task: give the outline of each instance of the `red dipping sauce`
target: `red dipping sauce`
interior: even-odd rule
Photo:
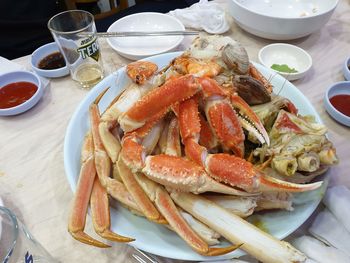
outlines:
[[[348,115],[346,116],[350,117],[350,95],[342,94],[340,95],[336,95],[330,98],[330,101],[333,106],[339,111],[345,115]]]
[[[28,82],[15,82],[6,85],[0,88],[0,109],[2,109],[11,108],[19,105],[25,102],[31,98],[34,95],[38,88],[35,84]]]

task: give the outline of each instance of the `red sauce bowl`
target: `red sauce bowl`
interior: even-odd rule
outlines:
[[[37,75],[28,71],[14,71],[0,75],[0,100],[1,98],[0,116],[5,116],[16,115],[24,112],[28,110],[34,106],[39,101],[43,94],[44,89],[40,79]],[[3,101],[9,99],[9,93],[12,97],[11,99],[17,98],[22,102],[18,105],[7,104]],[[18,87],[20,85],[9,85],[15,83],[25,82],[33,84],[29,86],[27,91],[26,86],[21,86],[19,90]],[[29,93],[29,89],[32,89],[32,85],[35,85],[37,88]],[[28,93],[27,96],[22,96],[26,94],[24,93]],[[9,90],[12,88],[17,90]],[[5,106],[10,105],[11,107]],[[3,91],[1,94],[1,90]],[[18,98],[16,97],[18,94]]]
[[[341,81],[343,82],[338,82],[331,86],[327,91],[325,95],[324,100],[325,107],[328,113],[337,121],[345,125],[350,127],[350,115],[348,115],[350,108],[350,103],[346,103],[350,100],[350,81]]]

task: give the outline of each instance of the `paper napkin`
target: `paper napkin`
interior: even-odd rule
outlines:
[[[209,2],[206,0],[200,0],[200,1],[187,8],[181,9],[177,9],[169,12],[168,14],[172,15],[178,19],[187,27],[199,30],[203,30],[211,34],[220,34],[224,33],[228,31],[230,27],[230,18],[225,12],[217,3]]]
[[[14,71],[20,71],[18,70],[28,71],[25,67],[21,65],[9,60],[5,58],[0,56],[0,75]],[[39,76],[44,87],[47,87],[48,83],[49,85],[49,81],[47,78],[41,77]]]

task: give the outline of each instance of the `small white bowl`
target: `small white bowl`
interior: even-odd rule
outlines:
[[[146,37],[130,37],[108,38],[107,41],[110,46],[122,56],[132,60],[136,60],[170,51],[177,47],[182,41],[184,37],[182,36],[148,36]],[[108,28],[107,32],[154,31],[184,31],[185,29],[184,25],[177,19],[169,15],[152,12],[146,12],[142,13],[138,13],[127,16],[120,19],[115,22]]]
[[[28,71],[15,71],[7,73],[0,75],[0,89],[6,85],[17,82],[28,82],[32,83],[37,86],[37,90],[32,97],[23,103],[17,106],[9,108],[0,109],[0,116],[5,116],[16,115],[25,112],[31,108],[39,101],[43,94],[44,88],[42,83],[39,77],[35,74]]]
[[[349,81],[350,81],[350,68],[349,70],[350,64],[350,57],[348,57],[345,61],[343,65],[343,74],[346,80]]]
[[[290,81],[294,80],[299,79],[305,76],[310,69],[312,65],[312,59],[310,55],[304,50],[296,46],[289,44],[279,43],[268,45],[260,49],[258,56],[260,63],[269,68],[274,64],[280,64],[278,65],[287,64],[291,68],[293,68],[299,72],[293,73],[287,73],[273,70],[284,77]]]
[[[318,1],[303,0],[228,0],[228,10],[235,20],[238,25],[249,33],[265,38],[277,40],[287,40],[294,39],[306,36],[322,28],[327,23],[334,11],[338,3],[338,0],[316,0]]]
[[[343,82],[338,82],[332,85],[326,92],[324,98],[324,104],[327,111],[335,120],[345,125],[350,127],[350,117],[344,114],[339,111],[331,104],[330,99],[331,98],[336,95],[350,95],[350,82],[348,81],[341,81]]]
[[[60,52],[58,46],[55,42],[51,42],[40,47],[33,52],[31,56],[31,65],[33,70],[39,75],[45,77],[52,78],[56,78],[68,75],[69,73],[69,69],[67,65],[63,67],[57,69],[53,69],[49,70],[41,69],[38,66],[41,60],[45,58],[47,56],[56,52]]]

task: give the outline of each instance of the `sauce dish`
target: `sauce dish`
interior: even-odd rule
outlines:
[[[69,74],[69,69],[66,64],[62,55],[59,50],[58,45],[54,42],[42,46],[37,49],[32,53],[31,58],[31,66],[34,71],[39,75],[43,77],[52,78],[56,78],[65,76]],[[52,68],[56,66],[53,64],[56,64],[57,68]],[[46,68],[45,66],[46,63]]]
[[[350,114],[346,116],[346,114],[341,112],[339,106],[343,107],[343,110],[347,110],[348,114],[350,110],[350,103],[348,102],[350,98],[350,82],[348,81],[341,81],[343,82],[338,82],[331,86],[326,92],[324,98],[324,104],[327,111],[330,115],[333,118],[337,121],[345,125],[350,127]],[[342,97],[344,98],[340,98],[340,101],[342,105],[333,105],[334,103],[335,102],[331,99],[338,95],[346,95]]]
[[[26,111],[33,107],[39,101],[43,94],[44,88],[42,83],[39,77],[35,74],[28,71],[15,71],[7,73],[0,75],[0,95],[1,104],[0,111],[0,116],[5,116],[16,115]],[[17,101],[14,104],[13,101]]]
[[[296,46],[289,44],[279,43],[268,45],[260,49],[258,56],[260,63],[269,68],[270,68],[290,81],[294,80],[299,79],[305,76],[310,69],[312,65],[312,59],[310,55],[304,50]]]

